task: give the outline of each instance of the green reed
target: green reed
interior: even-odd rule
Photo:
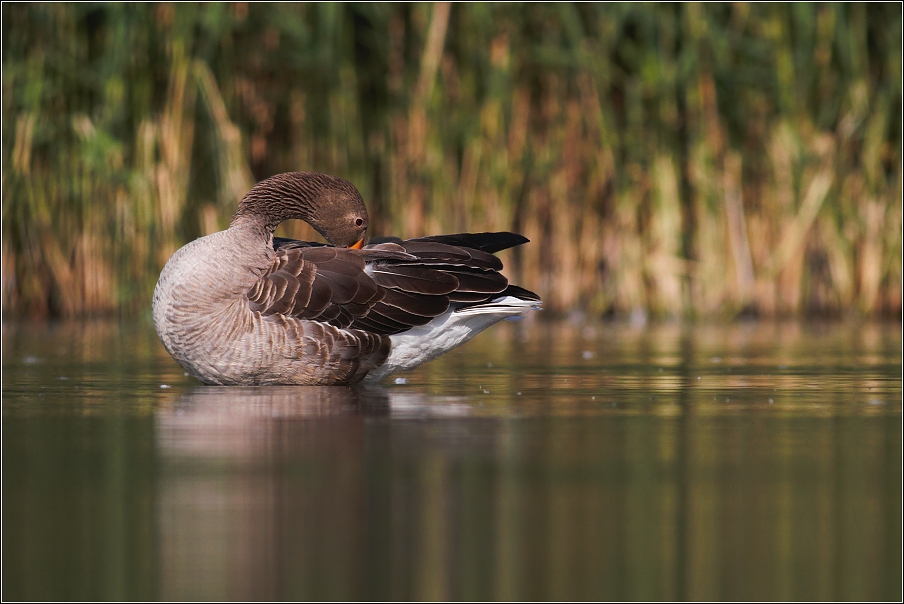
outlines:
[[[896,5],[593,5],[547,4],[507,5],[238,5],[3,4],[2,288],[5,313],[38,315],[146,312],[157,273],[172,252],[190,239],[225,227],[240,197],[256,180],[286,170],[319,170],[349,178],[360,188],[372,212],[372,233],[411,236],[450,231],[517,230],[533,242],[505,257],[515,281],[541,294],[548,310],[668,315],[902,312],[901,15]],[[282,227],[289,236],[314,236],[305,224]]]

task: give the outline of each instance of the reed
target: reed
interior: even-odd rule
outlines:
[[[517,282],[542,294],[548,310],[656,316],[902,313],[901,12],[894,5],[694,5],[429,5],[236,5],[3,4],[2,296],[6,315],[73,315],[146,312],[157,274],[171,252],[190,239],[225,227],[242,193],[256,180],[287,169],[314,169],[343,176],[358,184],[371,209],[374,234],[409,236],[464,230],[517,230],[534,242],[505,257]],[[317,237],[306,225],[288,224],[282,235]]]

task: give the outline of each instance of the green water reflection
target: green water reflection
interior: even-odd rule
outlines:
[[[895,600],[901,598],[901,334],[899,325],[740,324],[731,326],[506,324],[426,367],[375,390],[311,388],[215,388],[198,386],[167,357],[148,324],[83,324],[3,326],[3,599],[632,599],[716,599]]]

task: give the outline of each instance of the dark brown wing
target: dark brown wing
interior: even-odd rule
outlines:
[[[414,326],[426,324],[435,317],[445,312],[453,305],[457,307],[485,302],[507,291],[508,281],[500,272],[503,263],[491,253],[529,241],[524,237],[510,233],[481,233],[426,237],[393,243],[415,259],[411,260],[380,260],[373,262],[368,270],[375,281],[386,292],[383,298],[375,303],[367,315],[355,319],[351,327],[382,334],[398,333]],[[394,244],[385,242],[382,246]]]
[[[343,328],[349,327],[355,318],[366,315],[371,306],[385,295],[373,279],[365,273],[365,259],[353,250],[323,246],[285,245],[277,248],[275,258],[270,268],[247,294],[251,310],[260,312],[263,316],[276,315],[321,321]]]
[[[276,255],[272,266],[248,293],[251,309],[266,315],[275,314],[324,322],[337,327],[357,329],[380,335],[391,335],[428,322],[445,312],[453,305],[479,304],[510,290],[507,279],[499,272],[503,264],[491,253],[528,241],[521,236],[510,233],[478,233],[440,236],[372,244],[358,251],[284,239],[274,239]]]

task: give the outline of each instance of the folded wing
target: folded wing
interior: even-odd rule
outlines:
[[[266,316],[275,314],[324,322],[340,328],[358,329],[379,335],[391,335],[428,322],[450,309],[483,303],[500,295],[537,296],[526,290],[508,285],[508,281],[500,272],[503,264],[492,253],[526,242],[526,238],[510,233],[479,233],[438,236],[371,244],[360,250],[346,249],[281,239],[274,239],[275,258],[270,268],[247,294],[251,310]]]

